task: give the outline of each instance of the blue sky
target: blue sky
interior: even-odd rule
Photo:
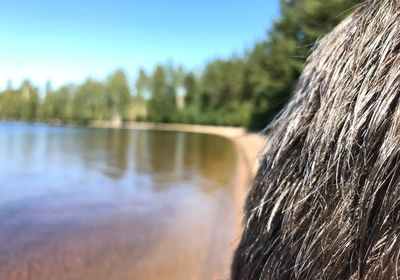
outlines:
[[[35,84],[41,87],[50,79],[54,87],[67,82],[80,82],[89,77],[102,79],[117,68],[124,68],[132,80],[140,66],[150,71],[158,63],[172,61],[176,64],[182,64],[188,69],[199,69],[208,61],[216,57],[228,57],[234,54],[242,54],[245,49],[249,49],[256,41],[266,36],[266,32],[279,12],[279,0],[201,0],[197,1],[173,0],[71,0],[67,1],[55,0],[2,0],[0,4],[0,87],[4,87],[7,81],[11,80],[14,86],[18,86],[23,79],[28,78]]]

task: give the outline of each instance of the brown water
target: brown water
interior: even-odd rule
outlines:
[[[220,137],[190,133],[51,127],[52,126],[3,123],[0,127],[0,280],[25,279],[97,279],[226,279],[234,238],[234,229],[236,214],[234,207],[233,186],[237,159],[233,144]]]

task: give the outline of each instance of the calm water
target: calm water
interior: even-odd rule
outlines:
[[[234,207],[233,184],[237,158],[233,144],[220,137],[188,133],[54,127],[49,126],[0,123],[0,279],[211,279],[222,276],[229,263],[236,213]]]

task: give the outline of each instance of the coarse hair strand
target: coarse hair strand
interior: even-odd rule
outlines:
[[[329,34],[318,42],[315,49],[309,58],[290,102],[275,120],[267,129],[268,142],[261,157],[261,165],[247,199],[244,232],[232,265],[232,279],[302,279],[400,279],[400,54],[400,0],[368,0]]]

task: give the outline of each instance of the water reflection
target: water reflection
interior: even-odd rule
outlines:
[[[144,133],[135,133],[134,162],[139,163],[135,165],[135,171],[139,174],[151,174],[158,188],[168,187],[172,183],[176,181],[184,181],[194,179],[206,179],[212,182],[203,186],[211,187],[211,185],[228,183],[231,178],[236,160],[236,155],[233,146],[223,138],[191,133],[176,132],[165,132],[151,131]],[[223,165],[218,159],[222,159]]]
[[[223,138],[191,133],[50,127],[41,125],[0,124],[0,279],[26,279],[17,276],[28,272],[33,279],[132,279],[132,275],[137,275],[136,279],[209,279],[226,268],[233,238],[234,216],[234,206],[231,186],[236,164],[235,146]],[[198,265],[204,266],[200,271]]]
[[[39,160],[36,164],[67,162],[72,158],[75,164],[77,160],[87,168],[97,168],[110,178],[117,179],[123,177],[131,166],[137,174],[154,175],[160,175],[164,182],[189,179],[193,176],[201,176],[217,182],[226,182],[230,177],[236,158],[233,146],[223,138],[192,133],[153,131],[140,131],[105,129],[95,129],[44,127],[38,126],[33,128],[28,126],[19,125],[15,127],[3,124],[0,133],[3,141],[0,152],[4,162],[17,161],[21,164],[28,163]],[[220,158],[225,162],[222,166],[215,158]],[[158,176],[154,176],[156,181]]]

